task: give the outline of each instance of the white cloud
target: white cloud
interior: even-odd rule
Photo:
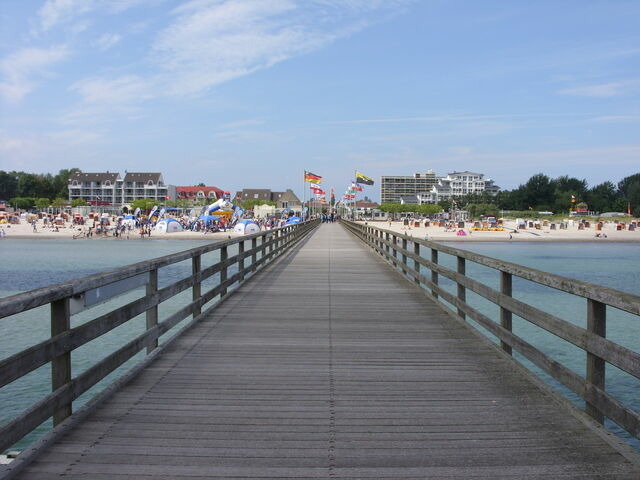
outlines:
[[[640,84],[639,80],[628,80],[624,81],[613,82],[602,84],[581,86],[579,87],[570,88],[559,91],[561,94],[602,98],[612,97],[629,93],[637,89]]]
[[[2,80],[0,83],[0,95],[10,102],[19,102],[26,95],[34,89],[38,83],[37,78],[49,75],[49,67],[67,58],[70,53],[69,49],[65,46],[56,46],[48,48],[25,48],[17,51],[0,61],[0,71],[2,74]]]
[[[105,33],[96,41],[96,45],[102,50],[107,50],[115,45],[120,42],[122,37],[118,34],[110,33]]]
[[[114,14],[145,3],[155,2],[159,0],[47,0],[43,6],[39,9],[38,14],[41,30],[47,31],[61,24],[69,23],[86,15],[93,12],[105,12],[109,14]]]
[[[72,85],[70,89],[78,92],[82,97],[85,103],[94,104],[117,105],[133,103],[138,103],[153,97],[154,84],[146,78],[134,75],[126,75],[111,79],[96,77],[84,79]]]

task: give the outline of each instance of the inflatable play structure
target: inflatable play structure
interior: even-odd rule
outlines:
[[[154,230],[158,232],[165,233],[182,232],[183,228],[181,224],[177,220],[169,218],[170,219],[165,219],[161,220],[155,225]]]
[[[208,206],[203,213],[210,216],[214,216],[220,219],[225,218],[229,224],[231,217],[240,218],[244,212],[240,207],[231,203],[230,198],[230,192],[224,192],[223,197]]]
[[[234,232],[244,235],[247,235],[259,232],[261,227],[255,222],[251,220],[244,220],[239,220],[236,224],[234,228]]]
[[[290,217],[286,222],[285,225],[288,225],[297,224],[301,222],[301,218],[297,216],[292,216],[294,217]]]

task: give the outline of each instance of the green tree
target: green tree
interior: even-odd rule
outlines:
[[[61,208],[67,205],[68,204],[68,200],[64,198],[58,197],[51,202],[51,206]]]
[[[624,211],[626,211],[626,204],[630,204],[632,211],[632,215],[636,216],[640,216],[640,173],[623,178],[618,184],[618,188],[619,196],[621,197]]]
[[[71,205],[73,207],[87,206],[88,205],[86,201],[84,199],[80,198],[75,198],[77,199],[72,200]]]
[[[35,198],[31,197],[15,197],[10,199],[10,204],[16,208],[24,210],[28,210],[33,208],[35,204]]]
[[[39,198],[35,200],[35,207],[41,210],[45,209],[50,206],[51,202],[49,198]]]
[[[12,198],[17,196],[17,172],[14,171],[10,172],[0,171],[0,199],[5,200]]]
[[[151,198],[146,198],[142,199],[138,199],[131,202],[131,210],[134,211],[139,208],[144,212],[151,210],[155,206],[157,205],[156,200]]]
[[[255,206],[259,205],[263,205],[276,206],[276,202],[274,201],[267,201],[263,200],[249,199],[251,200],[247,200],[236,202],[236,204],[242,207],[245,211],[252,210]]]

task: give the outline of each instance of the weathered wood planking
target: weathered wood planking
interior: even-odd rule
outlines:
[[[569,478],[638,479],[640,467],[624,457],[591,428],[576,419],[516,370],[511,362],[482,342],[465,326],[456,322],[337,225],[322,225],[297,253],[289,255],[236,290],[215,312],[180,338],[143,372],[93,413],[85,422],[50,446],[18,477],[29,479],[90,479],[307,478],[369,478],[532,479]]]

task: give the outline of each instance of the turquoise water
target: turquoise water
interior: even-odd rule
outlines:
[[[5,239],[0,240],[0,297],[6,296],[112,269],[142,261],[167,255],[210,243],[209,241],[171,240],[132,240],[100,239],[83,240],[63,239]],[[0,358],[5,358],[50,337],[49,309],[48,305],[0,320],[2,331],[0,338]],[[50,393],[50,366],[47,364],[24,377],[0,389],[0,424],[13,418],[34,402]],[[141,315],[76,350],[72,354],[72,368],[74,377],[142,332],[145,328],[145,316]],[[145,292],[141,287],[104,304],[93,307],[72,317],[72,326],[77,326],[97,316],[141,297]],[[74,403],[75,410],[143,357],[141,352],[87,392]],[[191,264],[189,260],[159,270],[159,287],[191,275]],[[191,300],[191,290],[187,291],[162,304],[160,321]],[[13,447],[20,450],[49,430],[52,424],[49,420]],[[216,251],[202,256],[203,267],[210,265],[219,259]],[[203,290],[215,281],[215,277],[203,283]],[[170,336],[170,332],[164,336],[164,340]]]
[[[129,241],[109,239],[76,240],[66,239],[2,239],[0,243],[0,297],[181,251],[208,243],[204,241],[163,240]],[[455,242],[449,245],[561,275],[626,291],[640,295],[640,244],[620,243],[464,243]],[[50,333],[48,306],[0,320],[3,333],[0,337],[0,358],[4,358],[47,338]],[[586,300],[568,295],[514,278],[513,288],[515,297],[581,326],[586,326]],[[0,424],[8,421],[50,391],[50,369],[47,365],[0,390]],[[585,357],[584,352],[515,316],[514,332],[580,374],[584,376]],[[97,340],[72,353],[74,376],[144,330],[144,316],[140,316]],[[640,351],[640,322],[637,317],[608,309],[608,338],[635,351]],[[640,412],[640,381],[610,366],[607,371],[607,390],[629,406]],[[143,292],[139,289],[104,306],[98,306],[72,317],[73,327],[101,313],[139,297]],[[183,262],[161,270],[159,276],[161,286],[188,276],[191,271],[191,262]],[[495,271],[467,262],[467,274],[498,289],[498,277]],[[141,358],[140,354],[74,402],[75,409]],[[498,319],[498,308],[467,291],[468,302],[494,319]],[[172,300],[169,305],[163,304],[161,320],[191,300],[191,292],[187,291]],[[14,447],[21,449],[47,431],[51,427],[48,421]],[[579,405],[581,401],[543,373],[538,373]],[[640,444],[612,424],[607,425],[639,449]],[[215,263],[218,254],[212,253],[203,257],[203,267]],[[441,254],[440,263],[455,269],[455,260]],[[454,292],[454,284],[441,277],[441,285]],[[208,284],[216,282],[214,277]]]
[[[640,244],[628,243],[503,243],[452,243],[446,245],[456,248],[460,248],[559,275],[640,295]],[[540,309],[581,327],[586,328],[587,300],[513,277],[513,296]],[[586,354],[580,349],[514,315],[513,332],[543,352],[584,377],[586,369]],[[640,318],[610,307],[607,310],[607,338],[635,352],[640,352]],[[606,377],[606,390],[619,400],[636,411],[640,411],[640,380],[614,367],[607,365]],[[466,274],[496,289],[500,289],[498,272],[466,261]],[[516,353],[515,357],[578,405],[583,406],[584,402],[553,379]],[[500,317],[497,307],[474,293],[467,291],[467,301],[478,310],[496,320]],[[640,450],[640,442],[608,420],[606,426]],[[439,263],[455,270],[455,258],[440,254]],[[441,277],[440,284],[455,294],[455,284]]]

